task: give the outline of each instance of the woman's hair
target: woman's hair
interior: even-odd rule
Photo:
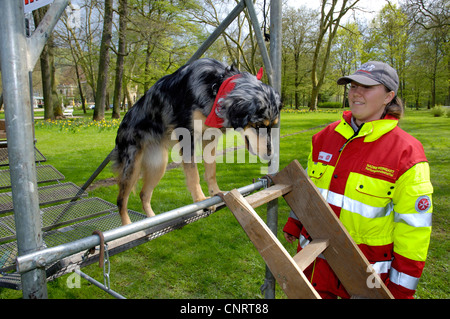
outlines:
[[[385,109],[381,118],[383,118],[387,115],[390,115],[398,119],[399,119],[403,116],[404,112],[404,108],[403,103],[400,98],[396,95],[395,96],[386,106]],[[390,92],[391,90],[386,87],[386,92]]]

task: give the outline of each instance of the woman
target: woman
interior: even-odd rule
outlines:
[[[403,106],[397,95],[399,79],[396,71],[387,64],[375,61],[364,63],[353,75],[340,78],[337,83],[341,85],[351,84],[348,95],[350,111],[344,112],[341,120],[331,124],[312,137],[312,150],[308,160],[308,174],[367,258],[372,264],[395,298],[413,298],[420,277],[424,266],[430,239],[432,210],[431,195],[433,190],[430,180],[429,167],[421,143],[397,126],[399,120],[403,113]],[[304,271],[322,298],[350,297],[323,257],[319,256],[316,261]],[[305,247],[311,240],[307,232],[292,212],[283,230],[286,240],[291,243],[299,239],[298,251]]]

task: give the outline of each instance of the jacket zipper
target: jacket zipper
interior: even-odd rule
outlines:
[[[342,151],[348,143],[358,135],[364,124],[363,122],[360,127],[358,129],[353,135],[353,136],[348,139],[339,150],[339,153],[343,152]]]

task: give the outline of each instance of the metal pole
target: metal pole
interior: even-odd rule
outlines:
[[[273,71],[272,77],[273,81],[272,85],[274,89],[281,93],[281,70],[282,26],[282,0],[271,0],[270,15],[270,34],[271,38],[270,45],[270,55]],[[272,134],[274,151],[274,156],[271,160],[269,166],[269,174],[276,174],[279,170],[280,143],[279,122],[272,131],[275,134]],[[278,200],[275,200],[267,203],[267,219],[266,223],[273,233],[277,236],[278,216]],[[266,278],[264,286],[265,294],[266,299],[275,299],[275,278],[266,265]]]
[[[114,148],[107,156],[104,160],[90,177],[84,184],[77,195],[72,201],[74,201],[78,200],[80,195],[85,191],[87,190],[87,189],[97,177],[109,163],[111,160],[112,155],[114,151]]]
[[[43,267],[48,266],[61,259],[79,252],[87,250],[100,244],[99,236],[93,235],[76,241],[35,252],[22,256],[17,257],[16,262],[16,268],[19,273],[27,272],[38,267]],[[144,219],[125,226],[123,226],[107,231],[103,233],[105,242],[109,242],[143,230],[169,222],[195,212],[224,202],[219,196],[214,196],[203,201],[195,203],[166,212],[157,215],[153,217]],[[238,191],[243,194],[255,191],[268,185],[264,179],[255,183],[239,188]]]
[[[27,44],[25,33],[25,23],[23,7],[23,1],[9,1],[1,0],[0,5],[0,11],[2,15],[0,22],[0,55],[5,108],[6,129],[8,142],[8,150],[12,187],[12,194],[19,256],[38,251],[42,246],[42,236],[34,157],[33,124],[30,109],[30,90],[28,74]],[[23,297],[27,299],[47,297],[46,276],[45,269],[37,268],[21,274]]]
[[[108,288],[103,284],[99,282],[93,278],[86,274],[77,268],[73,271],[77,274],[88,281],[93,284],[97,287],[103,290],[114,297],[118,299],[126,299],[125,297],[114,291]]]
[[[263,59],[264,64],[266,73],[269,80],[269,84],[273,86],[273,71],[272,64],[270,60],[269,55],[266,48],[262,32],[261,33],[261,28],[259,24],[257,16],[252,0],[245,0],[245,1],[252,25],[254,30],[258,45],[260,49],[261,55]]]

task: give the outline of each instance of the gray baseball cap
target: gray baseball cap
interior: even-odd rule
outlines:
[[[337,80],[337,84],[344,85],[354,81],[363,85],[372,86],[381,84],[385,85],[388,89],[393,91],[397,94],[399,83],[399,79],[396,71],[392,67],[385,63],[377,61],[370,61],[360,66],[360,67],[353,75],[347,76],[342,77]]]

